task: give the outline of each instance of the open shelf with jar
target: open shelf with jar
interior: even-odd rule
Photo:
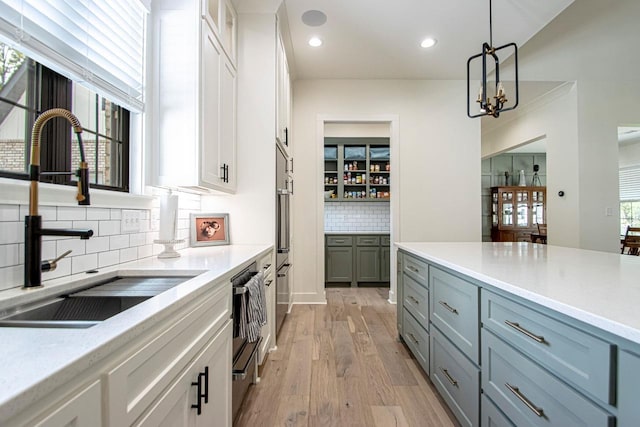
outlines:
[[[389,142],[389,138],[325,138],[324,180],[325,196],[325,201],[388,201],[390,197],[390,174],[391,168]]]

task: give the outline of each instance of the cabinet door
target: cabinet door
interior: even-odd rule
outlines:
[[[640,357],[634,354],[624,351],[620,351],[619,354],[618,380],[619,384],[618,389],[618,412],[617,425],[621,427],[628,427],[640,425],[640,408],[638,407],[637,390],[640,379]]]
[[[101,396],[101,389],[100,382],[96,381],[50,413],[41,420],[32,424],[39,427],[76,426],[102,426]]]
[[[385,247],[381,247],[381,258],[380,277],[380,281],[385,282],[390,282],[390,253],[391,249],[387,246],[383,246]]]
[[[327,247],[326,252],[326,282],[351,282],[353,278],[353,251],[352,247]]]
[[[236,189],[236,163],[235,159],[236,135],[236,70],[226,55],[223,55],[223,62],[221,72],[221,84],[220,89],[221,93],[220,106],[220,147],[219,151],[222,176],[221,185],[225,190],[232,191]]]
[[[216,188],[221,182],[221,174],[219,152],[220,130],[220,111],[219,107],[220,89],[220,71],[221,59],[223,54],[220,46],[213,32],[207,24],[203,22],[202,65],[202,97],[201,126],[202,130],[201,141],[201,153],[200,164],[202,185]]]
[[[151,426],[231,426],[231,382],[232,324],[230,320],[209,342],[204,349],[173,383],[169,386],[167,390],[135,425],[140,427]],[[199,381],[203,397],[197,395]],[[191,406],[200,404],[200,415],[196,407]]]
[[[356,247],[356,277],[358,282],[375,282],[380,280],[380,247]]]

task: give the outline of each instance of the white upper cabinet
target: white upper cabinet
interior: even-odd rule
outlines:
[[[284,45],[280,31],[278,31],[277,39],[276,58],[276,114],[276,139],[284,145],[285,149],[290,156],[291,153],[290,121],[291,107],[291,87],[289,70]]]
[[[237,16],[229,0],[155,0],[152,4],[152,80],[150,102],[152,115],[149,183],[153,185],[172,187],[183,187],[205,191],[215,190],[233,193],[236,188],[235,154],[236,148],[236,51]]]

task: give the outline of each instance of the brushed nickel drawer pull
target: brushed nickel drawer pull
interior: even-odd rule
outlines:
[[[443,301],[439,301],[439,305],[440,304],[444,307],[449,311],[454,314],[459,314],[457,310],[449,305],[448,303]]]
[[[419,300],[418,300],[412,296],[410,295],[407,297],[415,304],[419,304]]]
[[[419,273],[419,270],[416,268],[410,265],[408,265],[407,268],[412,271],[416,273]]]
[[[458,387],[458,383],[448,372],[448,370],[441,367],[438,369],[440,369],[447,379],[453,386]]]
[[[419,342],[412,333],[408,332],[408,334],[412,341],[417,345],[419,345]]]
[[[518,387],[513,386],[508,383],[505,383],[505,386],[522,402],[533,412],[539,417],[543,417],[544,415],[543,409],[535,406],[525,395],[520,392]]]
[[[505,320],[504,323],[513,328],[519,332],[525,335],[539,343],[544,343],[545,341],[543,336],[536,335],[529,331],[521,327],[518,323],[509,321],[510,320]]]

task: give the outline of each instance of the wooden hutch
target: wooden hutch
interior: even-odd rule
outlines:
[[[491,188],[492,198],[492,224],[491,237],[493,242],[526,241],[531,242],[531,233],[538,233],[537,223],[546,223],[546,187],[538,186],[503,186]]]

